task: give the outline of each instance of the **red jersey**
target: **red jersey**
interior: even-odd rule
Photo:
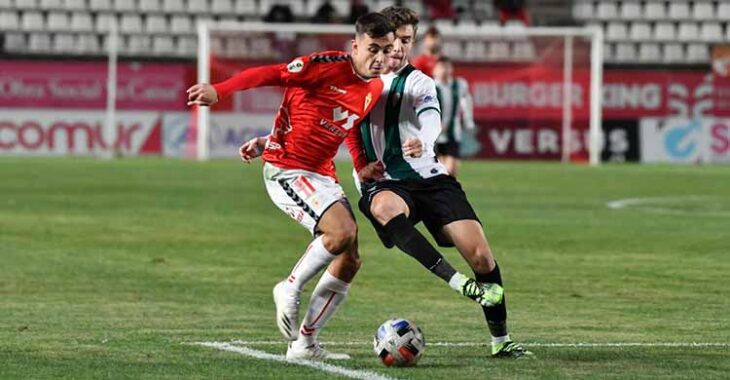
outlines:
[[[412,65],[430,77],[434,76],[433,75],[433,70],[437,62],[438,58],[435,56],[423,54],[415,58],[411,63]]]
[[[262,159],[278,167],[289,169],[302,169],[336,178],[333,160],[342,142],[346,142],[357,170],[368,164],[359,147],[361,147],[359,125],[378,101],[384,85],[379,78],[363,79],[354,72],[349,55],[342,52],[323,52],[297,58],[288,64],[265,66],[245,70],[227,81],[214,85],[219,97],[224,97],[234,91],[257,87],[274,85],[285,87],[282,103],[275,119]]]

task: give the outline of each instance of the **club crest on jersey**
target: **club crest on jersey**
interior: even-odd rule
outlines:
[[[368,93],[366,97],[365,96],[365,101],[363,110],[367,110],[367,109],[370,104],[372,100],[372,93]]]
[[[300,59],[296,59],[287,65],[287,70],[291,73],[297,73],[302,71],[303,69],[304,64],[302,60]]]

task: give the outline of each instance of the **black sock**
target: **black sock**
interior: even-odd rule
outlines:
[[[482,307],[485,318],[492,336],[497,337],[507,335],[507,326],[506,321],[507,317],[506,304],[506,300],[504,297],[503,300],[500,304],[490,307]],[[485,283],[496,283],[502,286],[502,280],[499,266],[495,263],[495,267],[489,274],[480,274],[475,272],[475,278],[478,282]]]
[[[413,225],[404,214],[400,214],[388,222],[383,228],[389,232],[395,243],[400,249],[417,260],[430,271],[448,283],[456,271]]]

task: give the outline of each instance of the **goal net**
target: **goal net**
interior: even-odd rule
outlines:
[[[442,53],[453,62],[456,76],[466,78],[473,98],[474,118],[478,128],[471,143],[462,144],[469,155],[487,159],[535,159],[598,163],[600,158],[601,132],[602,35],[600,29],[580,28],[542,28],[441,25]],[[198,81],[212,83],[222,81],[251,66],[288,62],[297,56],[328,50],[349,51],[355,28],[349,25],[273,24],[254,22],[238,23],[203,23],[199,25]],[[234,157],[240,144],[251,137],[268,134],[281,99],[282,90],[270,87],[238,92],[210,108],[199,107],[191,127],[195,143],[190,153],[199,159]]]

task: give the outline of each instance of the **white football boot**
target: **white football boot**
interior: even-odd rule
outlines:
[[[291,341],[297,340],[298,335],[299,322],[298,320],[300,301],[300,292],[290,289],[287,285],[285,279],[274,286],[273,291],[273,296],[276,308],[276,322],[280,331],[285,338]]]
[[[342,353],[333,353],[322,348],[318,342],[316,342],[308,346],[300,347],[296,341],[290,343],[285,357],[289,360],[312,360],[316,361],[325,360],[347,360],[351,358],[348,354]]]

